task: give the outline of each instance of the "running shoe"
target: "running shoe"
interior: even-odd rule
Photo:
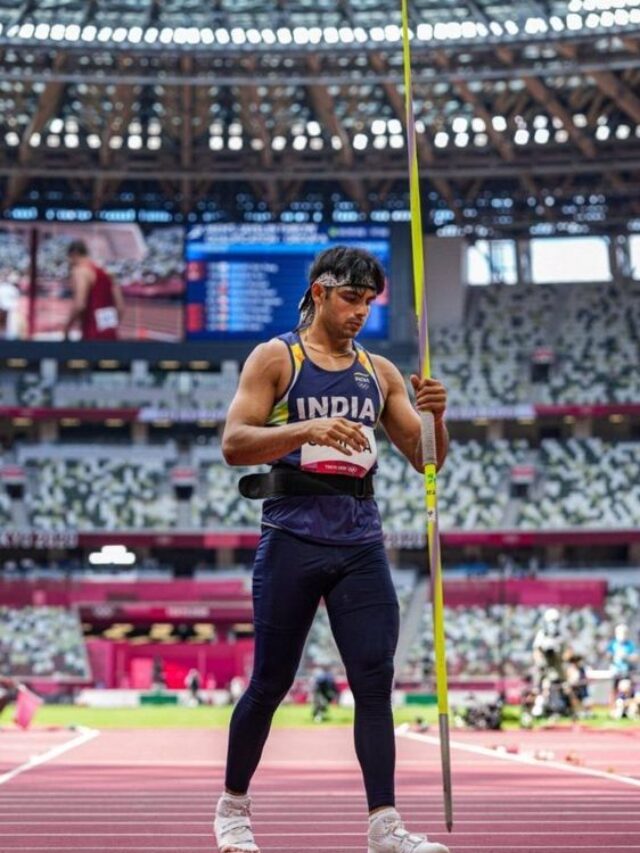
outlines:
[[[259,853],[259,849],[255,842],[251,826],[251,798],[247,796],[237,796],[224,793],[217,802],[214,824],[214,831],[219,853]]]
[[[449,853],[448,848],[440,843],[429,841],[425,835],[411,833],[405,829],[399,813],[393,808],[388,808],[375,814],[370,818],[368,836],[368,853]]]

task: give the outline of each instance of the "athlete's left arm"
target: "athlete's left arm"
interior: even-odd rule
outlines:
[[[401,451],[417,471],[422,472],[424,468],[422,457],[421,424],[418,411],[430,412],[434,415],[436,444],[437,466],[438,471],[442,466],[447,454],[449,442],[448,433],[444,420],[447,395],[445,387],[436,379],[423,379],[414,374],[410,379],[415,392],[415,408],[411,403],[404,380],[398,369],[387,359],[380,356],[373,356],[374,362],[385,396],[385,403],[381,418],[381,422],[392,443]]]

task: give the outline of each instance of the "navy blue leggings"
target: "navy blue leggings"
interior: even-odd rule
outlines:
[[[225,784],[229,791],[245,794],[259,762],[275,710],[288,691],[295,676],[308,632],[321,598],[325,599],[331,626],[355,701],[355,748],[363,774],[369,809],[394,804],[395,747],[391,701],[393,662],[399,627],[398,605],[383,545],[379,543],[332,546],[305,541],[282,530],[264,528],[254,563],[253,588],[255,639],[254,667],[250,684],[236,706],[231,720]]]

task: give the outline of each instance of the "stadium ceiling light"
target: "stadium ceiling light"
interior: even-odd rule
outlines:
[[[30,137],[29,142],[30,147],[34,147],[34,148],[39,146],[41,142],[41,133],[32,133]]]
[[[339,34],[337,28],[333,26],[324,28],[323,34],[324,36],[324,40],[329,44],[337,44],[339,40]]]
[[[160,136],[155,136],[147,139],[147,148],[150,150],[156,151],[160,149],[162,145],[162,140]]]
[[[415,129],[417,133],[424,134],[426,131],[426,127],[425,122],[419,119],[415,121]]]
[[[472,130],[476,133],[483,133],[486,129],[486,124],[484,119],[480,117],[474,116],[471,122],[471,126]]]
[[[322,40],[322,28],[315,26],[309,28],[308,31],[309,42],[312,44],[319,44]]]
[[[424,23],[420,23],[417,28],[417,36],[419,40],[424,41],[430,41],[433,37],[433,29],[432,25]]]
[[[498,37],[503,35],[504,31],[502,25],[496,21],[492,21],[489,23],[489,27],[492,34]]]
[[[59,41],[65,39],[65,26],[61,24],[55,24],[50,28],[49,38],[53,40]]]
[[[38,24],[35,28],[34,35],[36,39],[40,40],[44,40],[48,38],[50,29],[48,24]]]
[[[216,28],[215,35],[217,43],[221,45],[227,45],[230,41],[230,36],[228,31],[224,28]]]
[[[399,41],[402,37],[402,31],[397,25],[391,24],[386,26],[384,30],[385,34],[386,40],[391,42],[395,42]]]
[[[460,132],[455,135],[454,142],[455,145],[460,148],[465,147],[469,144],[470,138],[469,134],[465,132]]]
[[[466,39],[473,39],[477,37],[478,31],[476,23],[472,21],[466,21],[461,24],[461,29],[462,37]]]
[[[237,151],[241,150],[243,147],[243,140],[241,136],[231,136],[228,140],[228,147],[230,150]]]
[[[81,35],[81,40],[87,42],[91,42],[95,40],[97,35],[97,28],[93,25],[88,25],[82,28]]]
[[[516,35],[519,33],[519,29],[518,25],[515,21],[511,20],[507,20],[504,24],[506,30],[509,35]]]
[[[582,29],[583,25],[583,19],[581,15],[571,13],[567,15],[566,21],[566,25],[569,30],[576,31]]]
[[[371,132],[376,136],[385,134],[386,130],[386,124],[385,120],[381,119],[375,119],[371,125]]]
[[[138,44],[142,39],[143,35],[143,31],[141,27],[136,26],[129,29],[127,39],[130,43],[134,44]]]
[[[560,144],[563,144],[567,142],[569,138],[569,135],[566,129],[562,128],[555,131],[555,141]]]
[[[476,26],[477,26],[477,33],[479,37],[484,38],[489,35],[489,30],[487,26],[483,22],[479,22]]]
[[[507,128],[507,124],[506,120],[503,116],[497,115],[492,117],[492,122],[493,128],[498,132],[504,132]]]
[[[631,133],[631,127],[625,124],[622,124],[617,127],[615,136],[620,140],[624,140],[628,139]]]
[[[49,130],[52,133],[57,133],[55,134],[61,133],[64,127],[64,121],[60,118],[55,118],[51,120]]]
[[[117,27],[113,33],[113,41],[120,43],[125,41],[127,37],[128,33],[127,29],[124,27]]]
[[[343,142],[340,136],[334,134],[331,138],[331,145],[334,150],[342,150],[343,146]]]
[[[388,120],[387,127],[390,134],[401,134],[403,129],[402,124],[399,119],[395,119]]]
[[[188,27],[186,36],[187,38],[187,43],[193,46],[200,44],[201,40],[200,30],[196,27]]]
[[[439,148],[443,148],[447,146],[449,141],[449,134],[444,131],[439,131],[434,138],[434,145]]]
[[[474,136],[474,144],[479,147],[484,147],[488,145],[489,139],[488,135],[485,133],[479,133]]]
[[[279,42],[284,45],[288,45],[292,43],[293,37],[290,29],[286,27],[280,27],[277,31],[277,37]]]
[[[306,129],[309,136],[316,137],[321,135],[321,127],[318,121],[314,120],[307,122]]]
[[[362,27],[357,27],[353,30],[354,36],[356,41],[360,43],[366,43],[368,40],[368,36],[366,30]]]
[[[251,28],[246,31],[247,40],[250,44],[257,45],[262,41],[262,37],[260,31],[255,28]]]
[[[600,26],[600,18],[598,14],[594,13],[587,14],[585,21],[585,25],[587,28],[594,29]]]
[[[60,147],[60,137],[54,134],[48,134],[46,142],[48,147],[55,148]]]
[[[324,140],[320,137],[314,137],[309,140],[309,144],[310,148],[316,151],[322,150],[324,146]]]
[[[222,150],[224,146],[224,139],[220,136],[212,136],[209,140],[209,149],[216,151]],[[149,142],[153,141],[150,138]]]
[[[454,133],[458,134],[465,133],[468,128],[468,120],[464,117],[458,116],[453,119],[452,125],[452,129]]]
[[[387,145],[388,141],[386,135],[376,135],[373,141],[373,147],[379,150],[384,149]]]
[[[144,40],[147,44],[151,44],[155,43],[158,39],[159,35],[159,31],[156,27],[151,27],[146,30],[144,36]]]
[[[243,128],[241,123],[237,121],[234,121],[229,124],[228,129],[228,134],[231,136],[238,136],[242,135]]]
[[[96,149],[100,148],[101,144],[101,140],[99,134],[89,134],[87,137],[87,143],[88,147],[92,149]]]
[[[523,128],[519,128],[516,132],[514,136],[514,142],[518,145],[524,145],[528,143],[530,136],[529,131]]]
[[[281,151],[285,148],[286,144],[286,138],[281,135],[277,135],[272,138],[272,148],[277,151]]]
[[[292,144],[294,149],[298,151],[302,151],[306,148],[307,144],[307,137],[302,135],[297,135],[294,139]]]
[[[135,134],[129,136],[127,142],[128,148],[131,150],[141,150],[143,142],[141,135]]]
[[[112,31],[112,27],[101,27],[97,34],[97,40],[103,43],[107,42],[111,39]]]
[[[339,36],[342,43],[347,44],[351,44],[355,40],[354,33],[351,27],[344,26],[339,29]]]
[[[276,36],[273,30],[269,28],[264,28],[261,32],[263,42],[268,45],[273,45],[277,40]],[[217,37],[217,30],[216,35]]]
[[[583,8],[583,4],[582,0],[570,0],[568,7],[568,12],[579,12]]]
[[[605,141],[609,138],[610,134],[610,128],[604,124],[597,127],[595,135],[599,141]]]
[[[354,137],[353,142],[353,147],[357,150],[363,150],[367,148],[368,142],[368,138],[365,134],[361,133],[357,133]]]
[[[404,147],[405,141],[405,137],[401,134],[394,134],[389,137],[389,143],[390,147],[397,149]]]
[[[305,27],[299,26],[294,28],[293,33],[293,38],[295,43],[299,45],[306,45],[309,41],[309,30]]]
[[[20,26],[19,31],[19,37],[23,39],[32,39],[35,29],[34,24],[29,22]]]

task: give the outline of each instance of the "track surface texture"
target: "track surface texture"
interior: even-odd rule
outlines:
[[[430,732],[398,732],[397,804],[409,828],[448,843],[453,853],[525,853],[529,851],[619,851],[640,853],[640,730],[622,732],[568,730],[503,733],[451,732],[454,799],[454,831],[449,835],[444,827],[437,738]],[[226,744],[226,733],[216,730],[11,731],[0,730],[0,853],[11,851],[182,851],[214,851],[211,815],[222,783]],[[298,850],[313,853],[366,852],[366,807],[349,729],[324,727],[273,731],[252,788],[255,833],[263,853]]]

